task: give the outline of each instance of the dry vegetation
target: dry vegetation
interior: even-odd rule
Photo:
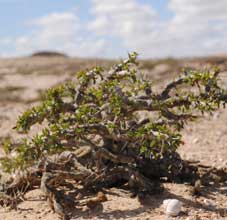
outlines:
[[[97,65],[106,66],[112,65],[114,61],[76,59],[61,57],[31,57],[27,58],[0,60],[0,77],[1,81],[0,90],[0,137],[2,140],[9,136],[16,140],[19,136],[12,129],[19,114],[29,107],[38,104],[42,98],[43,91],[50,87],[71,79],[75,72]],[[96,209],[92,211],[84,210],[75,214],[75,218],[82,219],[156,219],[163,219],[164,217],[161,206],[163,199],[170,198],[177,198],[184,203],[183,211],[177,219],[222,219],[226,218],[227,206],[227,182],[220,185],[214,184],[202,189],[200,197],[192,196],[191,190],[191,186],[171,183],[165,183],[165,191],[160,195],[155,195],[148,198],[143,207],[135,198],[131,198],[129,193],[123,187],[121,190],[113,188],[106,192],[107,200],[100,209]],[[227,111],[224,109],[219,109],[213,116],[207,115],[195,123],[189,123],[183,131],[184,143],[179,150],[182,157],[186,159],[201,160],[203,164],[218,167],[227,167]],[[178,60],[170,59],[153,61],[147,60],[141,62],[140,66],[145,78],[152,79],[157,90],[162,89],[170,79],[174,79],[182,68],[187,68],[200,69],[209,68],[214,65],[218,65],[223,71],[221,75],[223,86],[227,87],[227,70],[227,57],[214,57],[212,58],[190,59]],[[55,214],[51,213],[49,207],[44,201],[41,191],[37,189],[26,194],[23,202],[16,205],[16,210],[9,210],[6,208],[0,208],[0,219],[12,220],[17,214],[17,219],[42,219],[47,220],[59,217]],[[39,128],[34,128],[33,132]]]

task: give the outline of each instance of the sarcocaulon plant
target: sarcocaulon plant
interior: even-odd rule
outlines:
[[[137,68],[137,53],[131,53],[127,59],[107,70],[97,67],[89,71],[78,72],[76,80],[49,89],[46,93],[45,100],[38,105],[24,112],[19,118],[15,127],[19,133],[28,133],[33,125],[42,124],[44,128],[40,133],[31,138],[26,138],[15,144],[8,142],[4,144],[5,156],[1,158],[2,169],[8,172],[13,172],[17,170],[24,170],[40,165],[41,160],[45,162],[50,155],[55,155],[70,151],[77,158],[77,162],[89,175],[80,180],[85,185],[93,181],[92,186],[98,185],[98,181],[110,185],[119,178],[132,182],[130,178],[134,175],[134,187],[137,183],[139,188],[153,188],[143,183],[155,178],[166,177],[172,180],[184,177],[185,165],[176,151],[182,142],[181,131],[187,121],[193,120],[205,112],[211,113],[227,103],[227,93],[219,84],[218,76],[219,72],[217,68],[207,71],[183,70],[179,78],[168,83],[162,91],[154,91],[151,81],[143,79]],[[107,179],[111,174],[115,174],[115,179]],[[92,175],[98,178],[88,178]],[[82,151],[87,152],[81,156]],[[121,178],[116,174],[121,173]]]
[[[77,74],[78,81],[69,83],[52,88],[47,91],[45,100],[41,104],[26,111],[19,118],[16,125],[17,131],[27,133],[34,124],[41,124],[45,121],[46,126],[41,133],[35,136],[31,139],[24,139],[13,147],[12,143],[5,143],[4,148],[6,155],[1,161],[4,169],[10,171],[17,169],[24,169],[35,164],[41,159],[45,158],[49,155],[59,153],[65,151],[74,151],[82,146],[89,146],[93,153],[94,157],[99,150],[104,149],[114,154],[129,156],[133,160],[132,165],[136,166],[137,159],[140,155],[157,158],[166,152],[173,152],[178,148],[182,141],[180,132],[186,122],[195,119],[200,111],[202,113],[207,112],[212,113],[222,105],[225,106],[226,100],[226,93],[218,84],[218,75],[219,71],[217,68],[211,71],[184,71],[178,79],[170,83],[159,93],[153,91],[151,81],[141,79],[137,73],[137,68],[136,53],[131,53],[128,59],[115,66],[108,72],[99,67],[97,67],[89,71],[82,71]],[[149,117],[145,118],[140,117],[142,111],[149,113]],[[13,150],[15,157],[10,156]]]

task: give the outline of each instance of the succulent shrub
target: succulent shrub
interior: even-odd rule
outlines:
[[[6,154],[1,160],[2,167],[9,172],[30,167],[39,163],[50,155],[68,151],[74,152],[78,149],[89,146],[92,155],[90,159],[94,161],[91,169],[99,171],[111,165],[126,165],[134,168],[138,167],[138,158],[150,158],[157,160],[176,151],[182,142],[181,131],[187,121],[193,120],[205,112],[212,113],[226,103],[227,97],[224,89],[218,85],[218,69],[202,71],[190,70],[183,70],[179,78],[167,84],[163,91],[154,91],[151,81],[143,79],[137,68],[137,53],[131,53],[127,59],[114,66],[108,71],[98,67],[88,71],[79,72],[76,76],[76,80],[51,88],[46,92],[44,101],[38,105],[25,111],[18,119],[15,128],[19,133],[28,133],[34,124],[43,124],[43,130],[31,138],[24,138],[19,143],[13,144],[6,141],[4,148]],[[104,159],[100,162],[96,157],[103,155]],[[142,112],[148,116],[142,118]]]

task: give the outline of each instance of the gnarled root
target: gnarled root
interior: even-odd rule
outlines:
[[[119,166],[111,169],[106,172],[105,171],[101,174],[96,176],[96,178],[87,179],[85,182],[85,186],[87,189],[92,188],[96,190],[99,190],[105,187],[106,188],[114,186],[128,184],[129,187],[132,192],[138,195],[142,192],[146,194],[153,194],[162,191],[162,186],[159,180],[151,180],[142,175],[138,170],[128,167],[123,166]]]
[[[70,218],[69,217],[65,209],[64,200],[65,202],[64,195],[59,192],[54,186],[57,179],[57,176],[56,176],[49,172],[44,172],[42,177],[41,184],[41,189],[45,194],[47,198],[48,203],[51,209],[58,214],[64,219],[66,220]]]
[[[10,205],[14,204],[15,198],[7,195],[12,195],[19,190],[26,192],[27,190],[39,185],[44,193],[52,210],[60,215],[64,219],[69,219],[70,208],[84,206],[91,208],[101,205],[102,202],[106,201],[106,196],[100,192],[103,188],[107,188],[115,186],[127,186],[133,193],[138,196],[139,201],[143,202],[144,197],[148,194],[158,193],[163,190],[161,182],[163,178],[167,178],[167,181],[188,182],[194,185],[195,193],[199,193],[200,185],[207,185],[211,182],[223,182],[227,180],[227,169],[219,169],[207,166],[203,166],[200,164],[182,160],[178,154],[174,152],[166,154],[159,158],[141,158],[125,155],[121,155],[111,152],[107,149],[98,149],[90,160],[96,160],[101,169],[97,169],[97,164],[90,169],[85,166],[77,155],[65,152],[53,160],[45,160],[45,165],[37,170],[29,173],[20,178],[15,178],[13,182],[6,187],[4,191],[7,196],[0,199],[0,205]],[[70,199],[66,192],[60,190],[63,185],[65,190],[70,184],[75,190],[82,190],[86,194],[85,198],[75,198],[75,195]],[[96,197],[89,195],[94,192],[99,192]],[[90,152],[85,154],[87,162],[87,156]],[[40,171],[42,175],[40,179]]]

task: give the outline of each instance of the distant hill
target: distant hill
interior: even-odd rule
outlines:
[[[34,53],[30,56],[33,57],[63,57],[67,58],[69,56],[63,53],[52,51],[39,51]]]

